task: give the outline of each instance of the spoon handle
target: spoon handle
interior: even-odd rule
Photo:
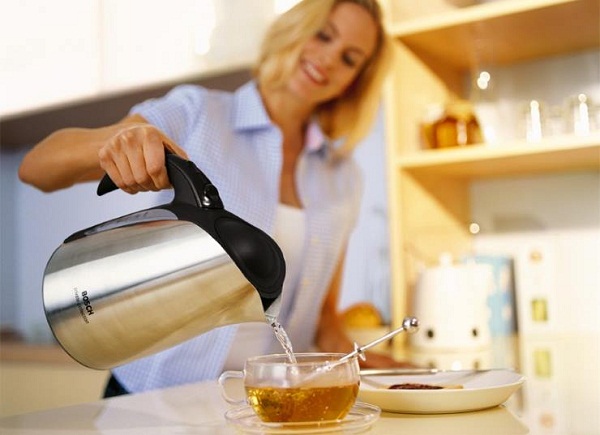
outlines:
[[[402,321],[402,326],[367,344],[360,346],[356,343],[354,343],[355,349],[341,358],[340,361],[344,361],[351,358],[355,356],[359,356],[363,361],[367,359],[364,354],[364,351],[381,343],[404,331],[411,333],[418,331],[419,321],[414,317],[407,317]]]

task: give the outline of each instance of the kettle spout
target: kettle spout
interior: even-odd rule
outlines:
[[[281,294],[265,309],[265,316],[266,322],[270,325],[277,322],[277,318],[279,314],[281,306]]]

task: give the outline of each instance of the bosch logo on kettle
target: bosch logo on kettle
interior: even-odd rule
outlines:
[[[90,298],[87,291],[82,291],[80,295],[79,290],[76,286],[73,290],[74,290],[74,295],[77,307],[80,315],[83,321],[87,324],[89,324],[88,316],[92,315],[94,314],[94,310],[92,306]]]
[[[87,291],[83,291],[82,294],[82,300],[88,315],[93,315],[94,313],[93,308],[91,304],[91,302],[88,296]]]

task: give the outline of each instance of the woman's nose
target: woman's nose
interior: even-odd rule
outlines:
[[[321,62],[324,68],[330,69],[333,66],[335,61],[336,55],[335,51],[331,49],[327,49],[329,50],[324,50],[321,54]]]

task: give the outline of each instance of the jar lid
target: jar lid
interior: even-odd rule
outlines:
[[[472,103],[466,100],[451,100],[446,106],[446,113],[459,119],[463,120],[467,120],[474,117],[474,109]]]

